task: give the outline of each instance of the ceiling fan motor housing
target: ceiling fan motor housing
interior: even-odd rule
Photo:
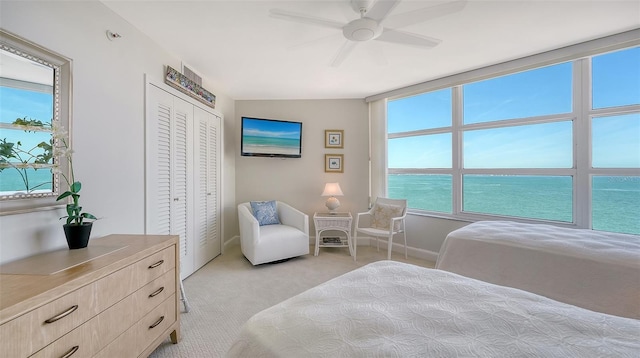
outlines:
[[[383,28],[378,22],[374,20],[369,18],[364,17],[359,19],[353,20],[343,27],[343,33],[345,37],[349,40],[354,41],[366,41],[374,39],[378,37],[383,32]]]

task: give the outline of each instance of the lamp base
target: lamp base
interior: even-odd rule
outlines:
[[[331,198],[328,198],[325,204],[326,206],[329,210],[330,214],[335,214],[335,212],[334,212],[340,205],[340,203],[338,199],[334,197],[329,197]]]

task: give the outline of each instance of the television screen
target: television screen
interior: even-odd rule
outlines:
[[[242,117],[241,130],[241,156],[248,156],[275,157],[296,158],[300,158],[302,149],[302,123],[298,122],[246,117]]]

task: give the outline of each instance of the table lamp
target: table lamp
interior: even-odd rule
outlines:
[[[335,210],[340,206],[340,201],[334,196],[343,196],[343,193],[339,185],[336,181],[335,183],[326,183],[324,190],[321,196],[326,196],[330,197],[326,201],[325,205],[329,210],[330,214],[335,214]]]

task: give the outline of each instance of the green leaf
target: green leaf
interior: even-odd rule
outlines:
[[[75,193],[78,193],[81,189],[81,183],[79,181],[75,181],[70,187],[70,190]]]
[[[69,191],[67,191],[63,193],[56,198],[56,201],[58,201],[67,197],[73,194]]]
[[[93,215],[89,213],[82,213],[81,216],[88,219],[92,219],[97,220],[97,218]]]

